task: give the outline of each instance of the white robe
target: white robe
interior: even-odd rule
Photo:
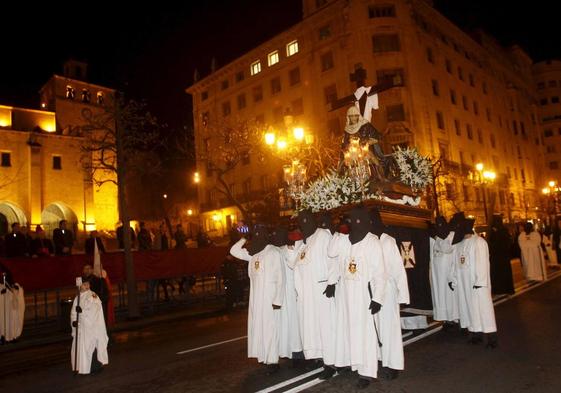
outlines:
[[[430,278],[433,306],[433,319],[437,321],[455,321],[459,319],[458,310],[458,295],[457,291],[453,291],[449,288],[448,284],[453,262],[453,252],[455,247],[452,243],[454,232],[451,232],[444,240],[438,237],[430,239],[431,248],[430,257]]]
[[[299,240],[295,246],[298,250],[295,258],[291,264],[294,268],[295,287],[297,294],[297,302],[301,337],[304,355],[306,359],[312,359],[323,358],[324,365],[334,365],[335,361],[335,299],[326,297],[323,293],[327,286],[329,267],[333,260],[327,256],[328,246],[332,236],[329,230],[319,228],[307,239],[306,243]]]
[[[13,287],[8,287],[5,294],[0,294],[0,336],[4,337],[6,341],[11,341],[17,339],[22,333],[24,321],[25,303],[24,292],[23,288],[18,284],[16,284],[20,289],[16,289]],[[0,284],[0,292],[5,288],[4,284]]]
[[[546,267],[541,246],[541,237],[539,233],[534,231],[528,235],[524,232],[521,233],[518,238],[518,242],[521,250],[521,260],[525,278],[528,280],[542,281],[546,279]]]
[[[280,251],[272,245],[268,245],[260,252],[252,256],[242,247],[247,239],[241,238],[230,250],[231,255],[239,259],[248,261],[248,273],[250,280],[250,291],[248,311],[248,358],[256,358],[260,363],[275,364],[279,362],[279,346],[280,310],[273,310],[272,304],[279,305],[282,309],[284,297],[284,283]]]
[[[83,312],[79,314],[78,324],[78,328],[72,328],[72,335],[73,339],[71,353],[71,359],[72,369],[76,371],[75,360],[76,338],[76,330],[78,330],[78,343],[77,370],[79,374],[89,374],[91,370],[92,357],[95,350],[97,349],[97,360],[104,365],[108,364],[108,355],[107,350],[108,338],[103,313],[102,303],[98,296],[90,290],[80,293],[80,306]],[[71,323],[77,320],[77,314],[76,310],[77,302],[77,296],[73,303],[71,313]]]
[[[345,281],[341,276],[341,267],[347,261],[350,254],[351,244],[348,238],[348,234],[336,233],[333,236],[328,249],[328,256],[332,258],[336,258],[336,261],[330,265],[328,284],[335,284],[335,304],[336,314],[335,337],[335,367],[346,367],[350,366],[350,347],[348,331],[348,319],[347,306],[345,292]]]
[[[397,246],[395,238],[384,233],[380,236],[380,240],[383,252],[384,266],[387,279],[385,290],[384,299],[380,312],[375,315],[376,320],[382,346],[379,353],[379,358],[382,362],[382,366],[397,370],[404,370],[404,357],[399,304],[409,304],[410,299],[406,272],[403,263],[400,252]]]
[[[369,233],[359,242],[351,245],[350,254],[340,266],[341,275],[345,281],[345,294],[347,303],[348,321],[348,331],[351,367],[353,371],[357,371],[359,375],[373,378],[377,378],[378,362],[378,338],[374,324],[375,320],[369,308],[371,300],[384,305],[384,296],[386,289],[386,274],[384,264],[382,247],[380,241],[375,235]],[[372,297],[367,287],[370,282]]]
[[[497,331],[491,290],[489,253],[487,242],[478,235],[473,235],[469,238],[466,238],[456,245],[454,252],[454,262],[451,274],[451,280],[459,297],[459,314],[461,327],[466,328],[471,332],[493,333]],[[482,287],[474,289],[474,286]]]
[[[294,260],[295,254],[294,247],[283,246],[279,248],[282,258],[284,285],[285,292],[283,305],[280,311],[280,357],[291,358],[293,352],[302,352],[302,347],[298,321],[296,292],[294,284],[294,273],[293,269],[288,262]]]
[[[552,234],[548,236],[544,236],[544,243],[545,245],[548,258],[548,266],[557,266],[558,264],[556,251],[552,244],[553,235]]]

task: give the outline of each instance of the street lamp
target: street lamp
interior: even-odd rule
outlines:
[[[495,181],[496,177],[496,173],[493,171],[484,170],[484,163],[476,163],[475,168],[477,173],[470,172],[469,179],[476,184],[480,184],[482,186],[483,196],[483,203],[485,218],[485,224],[489,223],[486,195],[487,191],[486,189],[486,185]]]
[[[551,180],[550,180],[547,187],[542,188],[542,193],[548,197],[548,199],[553,199],[553,212],[556,217],[559,213],[559,206],[558,199],[559,201],[558,195],[561,190],[561,188],[557,185],[557,181]]]
[[[198,184],[200,181],[200,177],[199,172],[195,172],[193,178],[194,183]]]

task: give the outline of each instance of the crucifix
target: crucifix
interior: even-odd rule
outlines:
[[[365,82],[367,77],[367,72],[360,64],[355,67],[355,72],[350,74],[350,81],[355,82],[356,86],[355,93],[352,94],[332,102],[331,107],[331,111],[347,106],[356,102],[358,102],[360,112],[363,117],[370,120],[371,114],[367,113],[367,102],[369,98],[374,96],[377,94],[395,87],[404,85],[400,74],[391,75],[383,78],[377,85],[367,87]]]

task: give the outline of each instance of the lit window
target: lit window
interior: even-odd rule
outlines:
[[[251,75],[255,75],[261,72],[261,64],[259,60],[257,60],[251,64],[250,69]]]
[[[74,99],[75,97],[75,91],[73,87],[69,85],[67,85],[66,88],[66,98],[70,99]]]
[[[81,98],[82,102],[89,103],[90,101],[90,92],[86,89],[82,89]]]
[[[299,52],[298,40],[294,40],[286,45],[287,57],[294,55]]]
[[[279,55],[278,51],[275,51],[268,54],[268,66],[273,66],[273,65],[278,63],[279,61]]]
[[[104,96],[103,92],[99,91],[97,93],[97,104],[102,105],[103,105],[104,101]]]

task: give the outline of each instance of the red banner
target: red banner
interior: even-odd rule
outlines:
[[[155,251],[143,251],[133,252],[133,256],[136,279],[140,281],[144,280],[177,277],[185,275],[197,275],[218,273],[229,249],[225,247],[212,247],[208,248],[192,248],[181,250]],[[1,263],[11,271],[15,282],[21,284],[26,291],[32,291],[72,286],[75,284],[75,278],[81,275],[84,264],[88,262],[93,264],[93,256],[79,255],[30,258],[1,259]],[[101,255],[101,262],[111,281],[115,285],[126,281],[126,272],[123,252],[111,252]]]

